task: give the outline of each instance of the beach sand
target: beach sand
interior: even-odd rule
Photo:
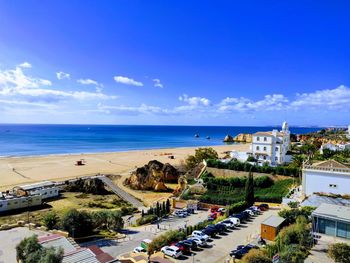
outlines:
[[[67,179],[91,175],[95,175],[98,173],[105,174],[126,175],[136,167],[142,166],[151,160],[155,159],[164,163],[167,162],[174,165],[178,164],[190,154],[194,154],[194,150],[199,147],[188,147],[184,148],[160,149],[130,151],[126,152],[97,153],[89,154],[59,155],[24,157],[14,157],[0,158],[0,191],[11,189],[13,186],[48,180],[61,181]],[[250,144],[232,144],[234,145],[212,146],[222,157],[225,151],[236,150],[248,150]],[[84,159],[85,165],[79,166],[75,165],[79,159]],[[175,159],[170,159],[167,154],[174,155]]]

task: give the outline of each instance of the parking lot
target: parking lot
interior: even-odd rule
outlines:
[[[193,256],[186,256],[181,258],[176,261],[179,262],[216,262],[225,263],[227,258],[229,258],[230,251],[234,250],[239,245],[245,245],[252,242],[255,242],[257,237],[260,233],[260,226],[263,221],[267,218],[272,215],[277,215],[279,210],[270,209],[270,210],[264,212],[260,215],[254,217],[248,222],[243,224],[239,227],[233,230],[231,230],[223,235],[219,235],[215,238],[212,238],[207,248],[204,248],[199,251],[194,251]]]

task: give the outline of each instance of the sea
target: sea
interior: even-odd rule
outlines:
[[[279,129],[282,127],[276,127],[220,126],[141,126],[135,125],[61,125],[27,124],[0,124],[0,156],[3,157],[35,156],[39,155],[70,154],[127,151],[135,150],[168,148],[179,147],[192,147],[224,145],[223,139],[228,134],[234,136],[240,133],[253,133],[259,131],[269,131],[273,129]],[[303,134],[319,130],[321,128],[311,127],[290,127],[291,133]],[[194,137],[197,133],[198,138]]]

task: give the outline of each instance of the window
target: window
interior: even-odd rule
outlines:
[[[279,149],[278,147],[275,147],[275,148],[276,153]]]
[[[256,148],[256,150],[259,150],[260,149],[258,145]]]
[[[263,159],[266,160],[266,156],[264,154]]]
[[[337,188],[337,185],[335,184],[329,184],[329,187],[333,188]]]
[[[260,137],[257,137],[257,141],[260,141]]]
[[[275,157],[275,161],[278,161],[278,157]]]
[[[268,138],[264,137],[264,141],[267,141],[267,139]]]
[[[266,147],[264,147],[263,150],[266,151]]]

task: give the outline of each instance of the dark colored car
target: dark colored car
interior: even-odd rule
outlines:
[[[227,231],[227,229],[226,225],[225,225],[221,223],[217,223],[215,226],[219,231],[219,233],[223,233]]]
[[[222,233],[223,229],[222,231],[222,228],[216,225],[208,225],[206,228],[212,229],[216,234]]]
[[[178,247],[180,251],[184,254],[188,254],[191,253],[191,249],[190,246],[189,246],[186,244],[179,242],[171,244],[171,245]]]
[[[217,231],[215,229],[206,227],[206,228],[202,230],[203,233],[211,237],[215,237],[217,233]]]
[[[250,212],[244,211],[240,214],[243,214],[247,216],[247,220],[248,219],[252,216],[248,213]]]
[[[265,211],[269,209],[269,205],[264,203],[262,205],[261,203],[258,207],[261,211]]]
[[[187,245],[193,250],[198,248],[198,247],[197,243],[192,240],[188,239],[186,240],[181,241],[178,243],[182,243]]]
[[[235,257],[237,259],[241,259],[247,252],[248,254],[248,251],[243,249],[239,249],[241,250],[234,250],[230,252],[230,256],[233,257]]]

